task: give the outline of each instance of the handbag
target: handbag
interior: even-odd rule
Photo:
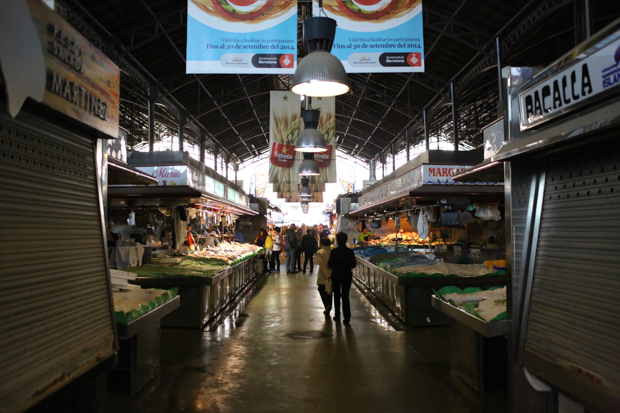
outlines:
[[[325,284],[325,290],[328,295],[331,295],[332,293],[332,282],[331,277],[329,278],[327,278]]]

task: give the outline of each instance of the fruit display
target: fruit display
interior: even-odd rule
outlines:
[[[482,290],[477,287],[470,287],[463,290],[454,286],[448,286],[437,291],[436,296],[452,305],[460,308],[473,315],[486,321],[497,321],[506,319],[507,315],[506,310],[507,308],[506,287],[493,287],[486,290]]]
[[[419,238],[417,232],[406,232],[402,231],[400,232],[387,235],[379,239],[371,240],[368,243],[369,246],[377,246],[384,245],[397,242],[402,245],[415,245],[429,242],[427,240],[423,240]]]

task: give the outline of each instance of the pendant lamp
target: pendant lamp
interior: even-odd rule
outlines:
[[[304,129],[299,136],[296,142],[295,150],[302,152],[310,152],[314,153],[327,151],[327,144],[322,134],[317,129],[320,116],[320,110],[304,110],[302,114],[304,125]]]
[[[299,63],[294,75],[292,90],[296,94],[315,97],[337,96],[346,93],[350,90],[350,83],[345,70],[340,60],[330,53],[334,38],[337,24],[335,20],[327,17],[321,17],[322,7],[322,1],[319,0],[319,16],[305,20],[303,24],[303,40],[308,50],[308,55]]]
[[[310,152],[303,152],[304,159],[300,165],[298,172],[298,175],[311,176],[315,176],[320,175],[320,170],[318,165],[314,159],[314,153]]]
[[[309,179],[307,178],[302,178],[301,181],[301,186],[299,192],[300,199],[301,198],[310,198],[312,197],[312,193],[310,188],[309,187]]]

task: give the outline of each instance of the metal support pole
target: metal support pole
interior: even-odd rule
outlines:
[[[395,144],[394,142],[391,144],[392,160],[393,171],[395,171],[396,167],[395,166],[395,159],[396,153]]]
[[[181,111],[178,114],[178,131],[179,147],[179,151],[183,153],[184,141],[184,125],[185,127],[187,117],[185,112]]]
[[[501,51],[501,43],[499,37],[496,37],[496,54],[497,62],[498,84],[499,86],[498,91],[499,89],[498,96],[499,102],[502,102],[504,100],[503,97],[502,74]]]
[[[455,87],[454,82],[450,83],[452,110],[453,131],[454,151],[458,151],[459,140],[458,129],[458,115],[457,106],[456,91]]]
[[[423,113],[424,135],[425,133],[425,147],[426,151],[430,151],[430,135],[429,131],[428,118],[426,110],[424,110]]]
[[[204,164],[205,160],[206,140],[206,131],[202,129],[201,128],[199,132],[200,146],[200,162]]]
[[[410,160],[410,142],[409,133],[408,129],[406,130],[405,131],[405,136],[406,154],[406,159],[408,163]]]
[[[216,151],[214,153],[214,169],[217,173],[217,166],[218,156],[218,152],[216,148]]]
[[[590,7],[589,0],[574,0],[574,26],[575,46],[581,43],[590,37]]]
[[[155,103],[158,97],[159,93],[158,89],[158,85],[152,83],[149,88],[148,111],[148,134],[149,150],[151,153],[154,149],[155,129],[155,112],[156,108]]]

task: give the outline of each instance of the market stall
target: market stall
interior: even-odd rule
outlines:
[[[178,288],[178,293],[182,300],[180,309],[162,319],[162,326],[169,327],[201,328],[224,308],[256,277],[258,268],[262,268],[262,258],[265,250],[252,244],[235,244],[224,245],[207,249],[188,256],[170,259],[162,259],[163,263],[134,267],[126,270],[138,275],[136,279],[130,282],[145,288],[160,288],[165,289]]]
[[[620,47],[620,19],[611,24],[542,71],[515,67],[504,68],[503,75],[508,98],[505,103],[506,122],[504,126],[506,142],[491,158],[456,178],[462,181],[479,179],[486,174],[503,170],[506,184],[507,233],[511,278],[508,288],[508,312],[513,325],[509,337],[510,381],[515,411],[546,413],[556,411],[548,406],[569,406],[574,411],[615,412],[620,404],[620,340],[617,271],[620,266],[618,235],[620,228],[614,215],[620,200],[617,188],[619,155],[617,144],[620,107],[620,90],[618,78],[618,51]]]
[[[483,290],[479,288],[468,288],[462,289],[452,285],[438,290],[432,298],[432,306],[451,318],[450,329],[451,363],[451,373],[460,378],[476,391],[483,393],[488,389],[505,388],[508,376],[507,371],[507,341],[506,336],[510,333],[511,321],[506,319],[506,287],[497,286]]]
[[[180,298],[177,294],[177,290],[149,289],[141,289],[137,286],[129,285],[124,285],[115,289],[113,294],[119,343],[118,361],[115,367],[108,373],[109,383],[114,388],[132,393],[138,392],[159,374],[160,366],[160,342],[161,332],[160,323],[161,319],[178,308],[180,304]]]
[[[460,265],[460,274],[456,274],[454,268],[444,268],[421,254],[406,253],[405,261],[419,257],[420,261],[431,265],[403,267],[406,272],[397,273],[390,267],[376,265],[365,259],[357,256],[357,267],[353,270],[354,278],[368,289],[402,321],[409,327],[436,325],[448,325],[449,317],[433,308],[431,304],[431,297],[435,291],[449,285],[457,285],[462,288],[469,287],[489,288],[500,283],[506,283],[506,275],[501,271],[493,270],[481,271],[478,265]]]

